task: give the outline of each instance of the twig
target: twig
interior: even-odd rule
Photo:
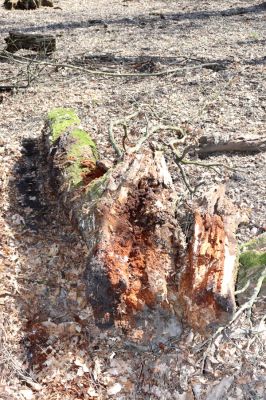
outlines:
[[[196,191],[202,184],[203,183],[200,183],[193,188],[191,186],[187,178],[183,168],[181,164],[178,162],[176,162],[177,165],[179,169],[184,182],[188,190],[191,195],[194,195]]]
[[[232,325],[239,317],[245,310],[251,310],[251,309],[255,302],[261,289],[262,283],[266,276],[266,266],[265,266],[259,278],[255,287],[252,295],[248,301],[246,302],[241,306],[239,308],[230,321],[227,325],[218,328],[213,335],[204,342],[198,348],[196,352],[199,352],[207,343],[211,344],[224,330]]]
[[[145,141],[154,134],[160,130],[170,130],[178,132],[181,136],[180,139],[184,138],[185,137],[185,133],[181,127],[173,125],[164,125],[160,124],[155,126],[150,129],[149,128],[148,123],[147,126],[145,133],[139,140],[135,146],[131,148],[128,152],[131,154],[133,153],[137,153],[140,149]]]
[[[250,280],[249,279],[242,289],[235,291],[235,295],[242,293],[246,291],[250,284]]]
[[[109,139],[119,159],[121,159],[124,153],[124,152],[117,143],[114,136],[114,132],[113,131],[115,126],[119,126],[119,125],[124,127],[125,134],[127,135],[127,124],[126,126],[127,121],[128,121],[139,115],[139,111],[125,117],[121,119],[113,120],[110,121],[109,128]]]
[[[207,163],[196,161],[192,161],[185,159],[186,154],[191,150],[196,148],[196,146],[194,145],[190,145],[186,147],[181,155],[180,156],[174,146],[173,142],[169,144],[168,145],[174,153],[178,162],[179,162],[186,165],[194,165],[202,167],[209,168],[222,167],[232,171],[236,171],[236,168],[228,166],[228,165],[221,163]]]
[[[192,161],[183,159],[179,161],[183,163],[182,164],[190,165],[194,165],[203,167],[207,168],[220,167],[228,169],[228,170],[236,172],[236,171],[240,171],[240,170],[222,163],[214,163],[212,164],[208,163],[204,163],[196,161]]]
[[[41,68],[36,69],[37,72],[35,73],[31,73],[31,63],[29,63],[28,65],[27,63],[27,68],[26,72],[27,78],[27,83],[24,85],[19,85],[18,83],[9,85],[4,85],[0,86],[0,92],[3,91],[11,91],[15,89],[25,89],[29,88],[31,83],[39,77],[40,73],[44,70],[46,66],[44,66]],[[18,78],[22,75],[22,71],[20,71],[18,75],[13,76],[13,78],[17,78],[17,82],[19,81]],[[0,82],[5,81],[8,79],[4,79],[6,80],[1,80]]]
[[[81,71],[91,75],[115,77],[123,78],[124,77],[158,77],[170,75],[179,73],[184,74],[189,70],[205,68],[211,67],[217,65],[217,63],[208,63],[185,67],[187,68],[176,68],[164,71],[159,72],[147,73],[123,73],[108,71],[93,70],[65,63],[59,63],[44,61],[33,60],[34,63],[39,65],[52,66],[58,68],[66,68]],[[5,51],[1,54],[1,57],[20,63],[24,63],[28,62],[32,60],[25,57],[19,56],[9,56],[12,54]]]

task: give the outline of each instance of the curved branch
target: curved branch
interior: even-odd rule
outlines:
[[[34,63],[39,65],[52,66],[58,68],[64,68],[76,70],[84,72],[88,74],[93,75],[111,77],[117,77],[121,78],[126,77],[158,77],[170,75],[180,73],[183,75],[189,70],[205,68],[209,68],[218,64],[216,63],[208,63],[185,67],[187,68],[176,68],[168,70],[158,72],[148,73],[147,72],[141,73],[122,73],[110,71],[93,70],[65,63],[59,63],[44,61],[32,60],[28,58],[20,56],[11,56],[9,52],[4,51],[1,55],[2,58],[11,59],[15,62],[22,63],[26,63],[30,61]]]

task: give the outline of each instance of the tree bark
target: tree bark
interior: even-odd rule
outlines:
[[[236,271],[236,242],[234,236],[238,220],[236,210],[226,198],[223,188],[207,197],[195,214],[194,237],[191,244],[187,249],[185,237],[175,216],[177,195],[162,152],[147,150],[140,154],[127,154],[122,161],[108,170],[100,163],[90,138],[86,144],[83,137],[79,144],[76,133],[78,120],[72,122],[70,117],[63,119],[54,113],[44,131],[45,146],[50,167],[52,181],[70,218],[80,231],[89,249],[89,254],[86,275],[87,292],[89,300],[93,306],[96,322],[101,326],[108,326],[115,323],[125,328],[140,324],[144,326],[147,322],[158,329],[165,330],[165,325],[159,321],[168,321],[169,332],[174,336],[172,326],[182,312],[187,322],[193,327],[205,333],[211,328],[230,319],[235,309],[234,294],[234,286]],[[81,149],[76,156],[73,150],[78,147]],[[180,282],[177,278],[181,270]]]
[[[27,49],[44,53],[49,54],[56,50],[56,38],[52,35],[39,34],[31,33],[24,33],[16,31],[11,31],[8,36],[5,40],[7,44],[6,51],[13,53],[21,49]]]

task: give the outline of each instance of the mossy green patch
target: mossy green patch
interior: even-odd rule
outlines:
[[[92,152],[95,159],[98,159],[98,153],[97,149],[96,144],[92,139],[90,135],[86,131],[79,129],[73,129],[70,133],[71,136],[75,139],[76,139],[75,143],[70,147],[69,154],[70,154],[74,156],[80,156],[82,152],[82,148],[83,149],[88,146],[90,147]]]
[[[97,148],[95,143],[87,132],[77,127],[80,125],[80,120],[74,110],[69,108],[56,108],[48,113],[48,121],[50,122],[51,136],[51,142],[54,143],[62,134],[66,134],[65,144],[66,153],[65,155],[67,163],[65,168],[65,172],[72,186],[76,187],[83,183],[83,174],[90,172],[88,167],[82,166],[82,162],[86,160],[91,160],[93,164],[98,158]]]
[[[51,123],[52,141],[54,143],[62,133],[68,129],[68,128],[77,126],[80,124],[80,120],[76,114],[74,110],[66,108],[56,108],[54,109],[48,113],[48,119]]]
[[[240,256],[239,260],[242,267],[247,268],[257,267],[259,266],[266,265],[266,252],[262,253],[254,251],[247,251],[243,253]]]
[[[89,172],[87,168],[81,166],[82,161],[87,160],[96,161],[98,158],[98,154],[96,144],[88,133],[80,129],[73,129],[69,134],[72,139],[73,137],[73,143],[70,147],[67,154],[67,158],[72,161],[67,170],[67,172],[70,178],[72,185],[77,186],[81,184],[83,179],[82,176],[84,173]]]
[[[266,234],[262,234],[241,246],[240,251],[241,253],[239,259],[242,268],[250,268],[259,267],[265,265],[266,265]]]
[[[241,246],[239,259],[240,265],[238,277],[238,289],[244,286],[249,279],[251,282],[250,286],[253,287],[261,273],[265,267],[266,263],[266,235],[262,234]],[[264,280],[264,288],[266,281],[266,277]]]

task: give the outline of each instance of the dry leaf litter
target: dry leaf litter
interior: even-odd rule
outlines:
[[[85,1],[55,0],[55,8],[43,8],[33,11],[8,11],[0,8],[0,45],[2,51],[8,31],[15,28],[24,32],[40,32],[56,34],[57,50],[51,59],[93,69],[126,72],[151,72],[181,67],[186,69],[186,73],[153,78],[112,78],[98,77],[70,69],[48,66],[42,70],[31,67],[38,76],[29,88],[0,92],[1,127],[0,132],[1,243],[0,266],[0,399],[13,399],[174,399],[181,400],[230,399],[265,399],[266,388],[265,327],[265,299],[259,298],[251,316],[243,314],[239,320],[209,344],[203,345],[205,339],[184,326],[171,338],[158,344],[138,345],[135,340],[142,332],[132,331],[132,339],[117,330],[101,331],[95,326],[91,308],[86,299],[83,275],[87,253],[83,241],[68,221],[46,179],[46,165],[39,152],[40,137],[47,111],[56,106],[72,107],[78,112],[84,128],[91,132],[99,147],[102,157],[112,162],[115,156],[108,139],[108,125],[111,119],[120,118],[139,109],[146,117],[133,122],[129,139],[134,142],[145,119],[151,124],[165,123],[183,126],[192,142],[201,135],[241,136],[248,138],[265,134],[266,117],[265,76],[265,23],[266,9],[260,1],[134,1]],[[203,184],[196,193],[198,197],[214,183],[226,181],[229,194],[249,218],[248,222],[239,228],[239,244],[265,231],[265,155],[260,153],[255,155],[236,154],[211,156],[211,160],[238,166],[239,172],[223,171],[221,177],[212,171],[193,166],[185,167],[192,185],[201,180]],[[0,62],[1,78],[7,83],[25,83],[26,65],[5,61]],[[168,154],[167,160],[182,202],[188,197],[187,190]],[[185,68],[205,62],[217,62],[223,67],[218,70]],[[159,132],[152,141],[169,140],[175,133]],[[21,56],[31,56],[30,51],[20,50]]]

